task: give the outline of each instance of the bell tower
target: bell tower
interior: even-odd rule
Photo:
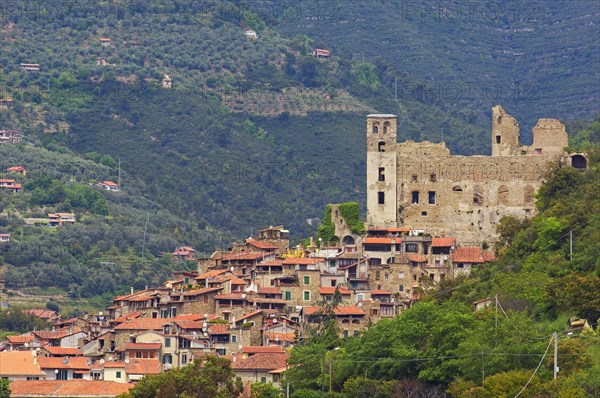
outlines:
[[[397,227],[397,156],[396,152],[397,136],[397,116],[392,114],[371,114],[367,116],[366,125],[367,159],[366,165],[367,169],[367,221],[368,225],[387,227]]]

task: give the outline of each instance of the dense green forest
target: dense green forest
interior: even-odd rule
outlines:
[[[348,339],[340,339],[334,322],[325,322],[317,329],[309,331],[306,341],[292,349],[289,369],[286,376],[295,397],[391,397],[414,396],[442,397],[445,391],[454,397],[513,397],[521,392],[521,397],[590,397],[600,395],[600,342],[597,332],[587,329],[568,332],[567,322],[570,317],[585,318],[594,329],[600,320],[600,190],[600,153],[597,143],[600,136],[600,120],[583,124],[581,133],[573,139],[573,147],[588,147],[592,165],[585,173],[566,166],[555,169],[540,189],[536,202],[539,214],[527,221],[504,217],[500,225],[501,240],[497,245],[498,261],[474,270],[469,276],[448,280],[426,294],[426,298],[394,319],[381,321],[359,336]],[[551,335],[558,331],[558,378],[553,381]],[[474,312],[473,301],[491,297],[492,305],[482,311]],[[324,307],[324,315],[332,308],[330,303]],[[571,232],[573,237],[572,255],[570,251]]]
[[[273,2],[269,0],[257,0],[255,9],[262,12],[280,33],[292,36],[304,34],[310,36],[316,46],[332,50],[334,54],[370,62],[380,59],[395,66],[399,80],[397,85],[400,96],[420,95],[456,112],[467,108],[476,114],[483,126],[488,123],[488,110],[497,103],[503,103],[520,122],[525,137],[530,137],[531,128],[539,117],[554,117],[564,119],[587,118],[598,112],[600,82],[594,76],[600,67],[600,41],[590,37],[598,37],[598,3],[591,1],[533,1],[523,2],[508,0],[489,2],[451,0],[440,2],[416,2],[397,0]],[[416,80],[411,82],[400,81],[404,73]],[[390,88],[394,85],[394,79],[385,82]]]

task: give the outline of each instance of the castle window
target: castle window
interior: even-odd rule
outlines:
[[[387,134],[388,133],[388,129],[390,125],[390,123],[386,121],[384,124],[384,134]]]
[[[412,182],[417,182],[418,180],[418,176],[416,175],[412,175],[412,179],[411,177]]]
[[[436,182],[436,173],[431,173],[430,176],[430,181],[432,182]]]
[[[378,127],[379,126],[375,125],[373,127],[373,134],[378,134]]]
[[[428,194],[428,203],[431,204],[435,204],[436,202],[436,192],[434,191],[429,191]]]
[[[378,151],[381,152],[385,152],[385,142],[381,141],[378,144]]]
[[[455,186],[451,189],[455,192],[461,192],[463,191],[461,187],[458,185]]]
[[[501,135],[496,135],[496,144],[500,144],[501,142]]]
[[[427,216],[427,212],[426,211],[422,211],[421,214],[423,216]]]
[[[584,156],[577,154],[571,157],[572,168],[573,167],[580,170],[585,170],[587,167],[587,160]]]
[[[404,290],[404,285],[399,285],[399,289],[398,290],[399,292],[403,292]]]
[[[483,196],[481,187],[477,186],[475,186],[473,190],[473,204],[476,205],[482,205],[483,203]]]
[[[378,192],[378,204],[384,204],[385,202],[385,193],[383,192]]]
[[[498,203],[501,204],[507,205],[508,204],[509,196],[509,188],[503,185],[498,188]]]
[[[385,173],[385,169],[384,167],[380,167],[378,170],[378,181],[382,182],[385,181],[385,176],[384,171]]]
[[[418,204],[419,202],[419,191],[413,191],[412,194],[412,204]]]

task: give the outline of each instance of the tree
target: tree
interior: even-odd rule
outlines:
[[[280,398],[282,395],[280,390],[276,388],[270,383],[265,383],[259,382],[251,385],[251,398]]]
[[[198,359],[190,365],[157,375],[146,376],[127,393],[120,396],[120,398],[164,398],[175,397],[198,398],[206,397],[225,398],[236,398],[241,394],[243,387],[240,380],[235,380],[235,375],[227,359],[209,356],[204,359]]]
[[[11,394],[11,391],[9,386],[10,380],[6,379],[2,378],[4,379],[0,379],[0,398],[10,398]]]

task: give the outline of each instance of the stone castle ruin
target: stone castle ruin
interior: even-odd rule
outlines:
[[[434,235],[450,234],[463,242],[493,242],[496,238],[496,225],[503,216],[509,215],[521,218],[533,216],[535,210],[534,195],[552,164],[562,162],[580,169],[586,169],[587,161],[583,154],[567,154],[564,149],[568,144],[568,136],[564,125],[555,119],[539,119],[533,130],[533,143],[529,146],[520,145],[519,123],[498,104],[492,110],[492,156],[456,156],[451,154],[445,143],[418,142],[408,141],[397,144],[397,116],[389,114],[372,114],[367,116],[367,225],[382,227],[408,227],[414,230],[423,230]]]

